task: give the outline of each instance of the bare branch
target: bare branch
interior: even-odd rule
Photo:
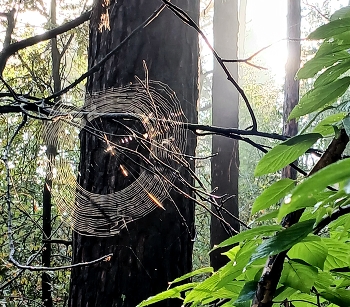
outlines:
[[[3,48],[7,48],[10,45],[11,41],[12,34],[15,26],[15,22],[14,15],[16,11],[14,8],[11,11],[6,14],[7,20],[7,27],[4,41],[3,46]]]
[[[110,260],[113,255],[114,254],[108,254],[103,256],[92,261],[74,264],[70,265],[54,267],[33,266],[27,265],[22,265],[19,263],[10,255],[10,262],[14,264],[18,268],[27,270],[32,271],[53,271],[64,270],[74,268],[87,266],[98,263],[104,261],[110,261]]]
[[[66,93],[87,78],[100,69],[105,63],[105,62],[121,49],[134,35],[147,26],[155,19],[158,17],[165,7],[164,3],[149,17],[142,23],[131,32],[119,45],[112,50],[99,62],[95,65],[90,68],[87,72],[82,75],[72,83],[66,87],[50,96],[45,99],[46,103],[50,104],[50,100],[52,100]]]
[[[34,45],[40,42],[51,39],[76,27],[89,20],[91,15],[91,11],[87,11],[81,15],[77,18],[53,29],[46,32],[40,35],[37,35],[29,38],[9,45],[4,47],[0,54],[0,75],[1,75],[6,65],[8,58],[20,50]]]
[[[253,131],[257,130],[257,121],[254,112],[246,95],[244,91],[238,84],[234,79],[225,64],[222,59],[215,50],[212,46],[207,38],[203,32],[199,27],[187,13],[183,10],[169,1],[167,0],[162,0],[162,2],[166,4],[169,9],[185,23],[196,30],[201,36],[204,40],[207,45],[222,68],[226,75],[228,80],[231,82],[238,91],[243,99],[245,103],[251,117],[252,123],[252,129]]]

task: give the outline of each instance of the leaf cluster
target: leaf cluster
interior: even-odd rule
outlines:
[[[275,276],[277,289],[273,296],[273,306],[290,303],[294,306],[350,306],[350,230],[350,158],[345,157],[334,163],[330,162],[321,166],[317,165],[309,176],[300,180],[282,179],[267,187],[255,201],[252,208],[252,214],[265,212],[259,220],[269,220],[269,225],[261,225],[245,231],[226,240],[216,247],[232,247],[225,253],[229,262],[215,273],[210,267],[197,270],[183,276],[170,283],[169,289],[140,303],[139,307],[146,306],[170,298],[182,299],[184,306],[251,306],[258,284],[263,282],[270,269],[265,263],[272,256],[284,258],[279,276]],[[331,137],[339,140],[342,132],[350,133],[349,103],[342,100],[350,84],[348,73],[350,66],[350,7],[346,7],[332,14],[329,23],[321,26],[309,35],[309,40],[323,40],[314,57],[299,70],[297,77],[301,79],[317,77],[312,88],[301,99],[290,115],[290,119],[317,113],[308,124],[307,129],[321,113],[331,110],[331,114],[320,122],[308,134],[304,128],[300,134],[281,143],[270,150],[259,162],[255,170],[255,177],[275,173],[303,156],[310,148]],[[297,212],[301,214],[300,220],[290,225],[280,222]],[[211,274],[204,281],[184,283],[188,279],[203,274]]]

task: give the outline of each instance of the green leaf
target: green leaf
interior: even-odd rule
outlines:
[[[314,84],[314,87],[318,87],[330,83],[334,81],[347,71],[349,70],[350,66],[350,59],[345,59],[340,61],[335,65],[330,67],[325,71],[321,74],[319,75]]]
[[[252,207],[252,215],[260,210],[261,210],[265,209],[272,205],[276,203],[282,198],[290,191],[292,190],[295,185],[295,181],[287,178],[278,181],[274,183],[269,187],[263,191],[261,195],[256,199]]]
[[[137,306],[139,307],[148,306],[157,302],[159,302],[166,299],[173,298],[181,298],[181,294],[182,292],[190,289],[195,287],[199,283],[189,283],[187,284],[178,286],[160,293],[147,299],[143,301],[138,305]]]
[[[328,249],[324,242],[320,240],[317,241],[313,240],[311,241],[303,241],[293,246],[288,253],[289,258],[298,258],[313,266],[318,267],[323,270],[324,264],[328,253]]]
[[[337,19],[332,21],[327,24],[321,26],[311,33],[309,34],[308,39],[315,39],[313,40],[329,38],[342,33],[350,30],[350,18],[344,18],[342,19]]]
[[[238,245],[225,252],[222,253],[222,254],[227,256],[231,261],[234,261],[239,250],[240,250],[240,246]]]
[[[345,77],[335,81],[313,89],[306,93],[300,100],[298,104],[292,111],[288,119],[293,119],[313,112],[319,109],[336,101],[339,97],[343,95],[349,86],[350,82],[350,77]]]
[[[341,60],[345,60],[350,58],[350,54],[346,51],[342,50],[337,52],[334,51],[333,50],[331,54],[322,54],[316,53],[315,57],[306,62],[302,68],[298,71],[297,75],[298,79],[305,79],[314,77],[316,73],[336,63]]]
[[[327,246],[328,252],[326,260],[324,269],[327,270],[335,269],[349,266],[350,264],[350,247],[345,243],[340,242],[339,240],[335,240],[330,238],[322,238],[322,240],[325,244]]]
[[[224,287],[235,278],[241,274],[247,260],[242,259],[238,260],[234,263],[231,261],[221,268],[211,276],[202,282],[200,283],[187,294],[185,299],[184,304],[191,302],[195,302],[200,303],[207,299],[213,296],[213,292],[214,292],[223,287]]]
[[[254,296],[256,291],[257,285],[258,283],[254,281],[249,281],[245,283],[236,301],[235,300],[235,304],[238,303],[242,303],[249,300],[253,299]]]
[[[307,178],[292,191],[292,194],[288,201],[282,204],[280,208],[278,218],[281,219],[287,214],[301,208],[303,208],[314,205],[316,201],[318,194],[325,190],[327,186],[335,184],[343,181],[350,178],[350,158],[337,162],[330,165],[320,170],[311,176]]]
[[[322,135],[312,133],[310,134],[299,135],[289,139],[286,141],[279,144],[266,153],[260,161],[256,167],[254,175],[259,176],[277,171],[284,167],[293,162],[300,156],[306,152],[319,138],[322,138]]]
[[[255,220],[257,222],[259,222],[269,220],[271,221],[272,219],[277,218],[277,217],[279,210],[277,209],[273,211],[263,215]]]
[[[346,112],[343,112],[334,114],[328,116],[320,122],[318,124],[313,130],[313,133],[317,133],[321,134],[325,137],[326,136],[333,135],[334,133],[334,129],[332,125],[333,125],[343,120],[347,113]]]
[[[315,267],[311,266],[304,262],[299,259],[293,259],[285,263],[280,282],[284,285],[288,286],[301,291],[305,293],[309,293],[316,279],[317,279],[318,271]]]
[[[230,282],[226,283],[223,287],[212,292],[211,292],[209,296],[201,302],[201,305],[205,305],[205,306],[216,300],[237,298],[240,292],[243,287],[244,283],[243,281],[228,281]]]
[[[173,281],[169,283],[171,285],[178,282],[182,281],[197,275],[205,274],[209,273],[213,273],[214,271],[212,267],[203,267],[205,268],[201,268],[186,274],[182,276],[177,278]]]
[[[348,136],[350,136],[350,118],[348,115],[347,117],[343,119],[343,122],[344,128]]]
[[[339,289],[335,289],[329,288],[329,289],[322,291],[319,292],[320,295],[327,300],[337,305],[342,307],[346,307],[350,306],[350,292],[349,290]]]
[[[337,270],[333,270],[331,271],[333,275],[334,275],[338,278],[340,277],[342,279],[337,287],[340,288],[349,287],[350,285],[350,271],[349,273],[350,268],[348,267],[343,269],[348,270],[344,272],[338,272]]]
[[[338,19],[349,18],[350,16],[350,6],[346,6],[338,10],[331,15],[330,20],[331,21],[337,20]]]
[[[242,241],[251,239],[257,236],[265,236],[270,233],[278,231],[284,228],[281,227],[283,226],[277,225],[269,225],[265,226],[261,226],[251,229],[242,232],[228,239],[227,239],[215,247],[223,247],[232,245]]]
[[[256,250],[251,257],[249,263],[251,263],[257,259],[277,254],[283,251],[287,250],[300,241],[306,237],[312,231],[315,220],[314,219],[301,222],[279,232],[274,236],[264,241],[262,244],[258,246]]]
[[[304,293],[300,293],[302,292],[298,291],[288,298],[292,303],[293,305],[290,306],[297,307],[306,307],[325,306],[321,303],[325,301],[321,296],[319,299],[319,300],[322,305],[317,305],[317,301],[318,301],[317,297],[315,295],[311,295]],[[327,307],[331,307],[332,306],[326,305]]]
[[[297,291],[293,288],[285,286],[280,286],[276,291],[274,301],[282,301],[289,297]]]

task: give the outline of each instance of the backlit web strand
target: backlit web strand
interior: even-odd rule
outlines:
[[[52,178],[53,182],[51,191],[53,198],[59,209],[64,221],[70,225],[77,232],[83,234],[103,237],[115,235],[130,222],[143,217],[154,209],[164,209],[163,202],[170,198],[169,192],[180,167],[187,164],[182,156],[186,147],[186,131],[181,127],[186,120],[175,93],[166,85],[157,81],[150,81],[146,84],[139,82],[125,87],[111,89],[96,93],[86,99],[84,108],[71,110],[67,113],[67,106],[58,105],[50,116],[55,120],[47,126],[45,144],[54,144],[57,148],[57,154],[55,159],[51,159]],[[77,183],[77,170],[69,153],[79,148],[77,133],[81,128],[102,140],[105,147],[104,153],[115,156],[119,164],[119,157],[123,155],[128,157],[137,156],[142,163],[137,163],[132,157],[128,166],[120,163],[116,171],[121,173],[124,177],[132,176],[135,165],[140,168],[139,175],[133,179],[132,183],[121,190],[106,195],[91,193]],[[125,127],[123,135],[111,135],[104,131],[103,126],[95,124],[104,117],[111,118],[118,124]],[[135,119],[144,127],[142,133],[138,130],[123,124],[122,117]],[[139,151],[132,148],[131,143],[136,148],[148,149],[147,155],[142,155]]]

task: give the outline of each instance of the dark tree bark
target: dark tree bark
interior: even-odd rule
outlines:
[[[143,218],[129,224],[117,236],[106,238],[88,237],[75,233],[73,241],[73,262],[77,263],[92,260],[113,252],[113,256],[109,261],[86,267],[72,269],[69,305],[73,307],[86,306],[103,306],[134,307],[144,299],[166,289],[169,281],[191,270],[192,244],[194,221],[194,204],[187,199],[173,192],[172,196],[181,214],[182,218],[172,203],[164,203],[166,210],[156,209]],[[182,104],[184,112],[189,122],[197,122],[196,107],[198,92],[198,34],[182,22],[169,11],[165,9],[159,17],[130,40],[122,50],[108,61],[104,67],[89,79],[87,87],[89,92],[98,91],[112,87],[119,87],[135,81],[135,74],[143,80],[144,74],[142,60],[146,61],[150,79],[164,82],[174,90]],[[100,60],[153,12],[159,5],[159,1],[120,0],[111,2],[109,13],[110,30],[99,31],[101,1],[96,2],[90,27],[89,63],[90,67]],[[116,175],[111,162],[102,154],[106,145],[93,136],[82,131],[80,138],[81,142],[80,183],[84,188],[95,193],[106,194],[119,190],[129,184],[120,176]],[[177,0],[172,2],[187,11],[197,22],[199,14],[199,0]],[[188,134],[187,145],[187,153],[193,155],[197,140],[193,134]],[[103,126],[106,132],[116,132],[117,128],[114,121],[103,119]],[[156,306],[180,306],[181,302],[172,299]],[[192,181],[187,174],[187,181]],[[187,225],[183,222],[183,217],[186,221]]]
[[[217,194],[220,195],[226,194],[235,196],[224,203],[224,207],[234,215],[238,217],[238,175],[239,165],[238,140],[232,140],[228,141],[225,137],[214,135],[212,141],[212,153],[219,153],[212,161],[212,189],[218,187]],[[214,47],[219,54],[226,59],[237,59],[238,29],[238,6],[237,1],[232,0],[214,2]],[[232,128],[238,128],[238,106],[239,96],[237,91],[227,79],[225,74],[218,63],[214,62],[213,79],[213,104],[212,111],[213,125]],[[213,216],[211,217],[211,247],[219,243],[228,238],[232,233]],[[216,269],[227,263],[227,257],[221,255],[223,249],[218,249],[211,253],[211,265]],[[239,230],[239,225],[233,218],[222,212],[217,212],[237,230]],[[234,79],[238,81],[238,69],[236,64],[231,64],[229,68]],[[215,212],[216,208],[212,208]]]
[[[298,130],[298,125],[295,119],[288,121],[289,115],[294,107],[298,104],[299,98],[299,80],[295,79],[296,74],[300,67],[300,62],[301,50],[300,41],[301,13],[300,0],[288,0],[287,29],[287,36],[288,40],[287,45],[288,54],[286,66],[285,86],[284,93],[283,118],[283,134],[289,136],[293,136],[297,134]],[[288,178],[295,179],[297,178],[297,174],[296,170],[288,166],[282,170],[282,178]]]

